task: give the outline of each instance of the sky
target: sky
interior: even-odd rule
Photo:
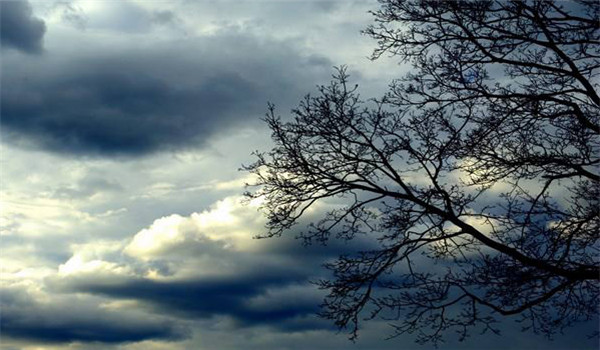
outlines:
[[[368,11],[378,8],[375,1],[109,1],[0,1],[1,48],[0,191],[0,349],[430,349],[416,344],[410,335],[386,340],[393,331],[384,319],[362,323],[358,340],[353,343],[327,321],[314,316],[325,293],[310,282],[328,276],[321,265],[343,253],[364,249],[370,242],[361,239],[306,247],[293,237],[302,227],[281,238],[256,240],[252,237],[264,231],[265,217],[257,211],[260,201],[242,203],[243,184],[253,180],[238,168],[253,161],[252,151],[270,149],[269,131],[261,120],[271,101],[284,119],[303,97],[331,79],[334,66],[347,65],[352,81],[359,84],[362,96],[380,96],[392,80],[411,69],[386,56],[374,62],[367,59],[376,43],[359,32],[373,20]],[[501,322],[502,336],[475,334],[460,344],[451,335],[443,349],[597,349],[597,340],[585,337],[596,324],[583,324],[552,340],[521,331],[512,318]],[[324,201],[307,213],[303,225],[319,218],[319,213],[336,204]]]

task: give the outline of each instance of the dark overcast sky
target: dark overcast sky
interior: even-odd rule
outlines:
[[[1,196],[1,349],[148,349],[430,349],[413,343],[411,336],[384,341],[391,331],[385,320],[366,323],[356,344],[314,315],[324,294],[308,282],[325,275],[319,265],[343,252],[355,251],[370,246],[366,240],[304,248],[293,238],[253,241],[252,236],[261,232],[265,220],[257,211],[258,203],[240,204],[247,175],[238,171],[241,164],[252,161],[251,150],[269,148],[269,132],[260,120],[271,100],[283,116],[319,84],[329,82],[333,66],[347,64],[353,81],[360,84],[363,95],[378,96],[391,80],[408,70],[391,59],[367,60],[375,44],[359,32],[372,20],[367,11],[377,8],[375,1],[152,1],[48,0],[35,2],[1,0]],[[475,336],[460,344],[451,338],[445,349],[572,349],[574,338],[582,348],[596,348],[595,341],[584,338],[595,325],[583,325],[550,342],[542,337],[520,332],[512,320],[502,325],[503,336]],[[339,204],[323,202],[307,216],[307,223],[322,210]]]

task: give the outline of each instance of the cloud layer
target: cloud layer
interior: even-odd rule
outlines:
[[[218,202],[209,210],[186,217],[173,215],[159,219],[127,240],[100,248],[91,244],[78,246],[72,257],[59,267],[57,274],[46,278],[47,285],[52,290],[62,293],[83,293],[119,300],[135,300],[156,314],[170,315],[187,319],[211,319],[217,317],[227,317],[233,328],[262,325],[284,330],[327,329],[326,323],[314,318],[323,294],[310,285],[309,279],[319,277],[315,264],[297,263],[304,260],[302,250],[294,254],[287,254],[285,245],[263,246],[249,239],[253,231],[258,232],[264,223],[261,216],[256,215],[256,206],[243,206],[239,197],[229,197]],[[332,249],[321,257],[333,256]]]
[[[377,7],[376,2],[202,1],[177,0],[162,2],[138,0],[103,1],[57,0],[27,2],[0,0],[2,20],[0,179],[0,271],[1,345],[2,349],[38,350],[71,349],[167,350],[178,349],[395,349],[413,342],[411,337],[383,341],[391,333],[386,321],[366,322],[355,345],[315,314],[324,294],[309,281],[328,276],[321,264],[343,254],[369,249],[373,242],[362,236],[351,242],[331,241],[328,246],[303,247],[293,236],[324,211],[340,206],[340,199],[319,204],[291,233],[279,239],[255,240],[251,238],[263,230],[264,219],[257,211],[258,202],[241,206],[239,198],[249,177],[238,172],[239,164],[252,162],[251,151],[269,149],[268,131],[260,120],[268,101],[275,102],[283,119],[304,95],[329,80],[333,65],[349,64],[353,82],[359,82],[366,97],[378,95],[404,68],[391,61],[368,62],[367,58],[374,44],[358,32],[372,20],[366,11]],[[448,342],[448,348],[573,348],[573,338],[584,348],[596,349],[597,343],[580,340],[597,324],[586,325],[554,343],[507,328],[504,338],[474,338],[466,343]]]
[[[179,340],[185,337],[184,329],[175,327],[172,322],[157,316],[141,314],[132,310],[126,313],[106,310],[88,301],[84,303],[72,297],[55,300],[51,303],[42,303],[38,301],[24,290],[13,287],[2,289],[2,321],[0,325],[0,330],[4,337],[33,340],[46,343],[92,342],[113,343],[134,342],[148,339]]]
[[[268,100],[284,101],[301,96],[299,88],[329,69],[330,63],[326,60],[316,60],[302,55],[298,50],[283,43],[263,40],[237,32],[233,32],[174,43],[157,43],[151,47],[129,48],[112,48],[115,52],[100,52],[98,47],[80,56],[60,56],[41,65],[36,61],[25,61],[18,65],[10,57],[3,61],[2,124],[8,142],[64,153],[98,155],[142,155],[155,152],[194,148],[205,144],[206,139],[233,127],[255,125],[263,114]],[[230,44],[226,47],[222,46],[223,41]]]

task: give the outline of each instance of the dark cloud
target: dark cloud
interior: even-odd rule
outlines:
[[[152,339],[171,340],[179,340],[185,336],[184,330],[175,326],[170,322],[132,315],[126,310],[121,310],[125,313],[112,312],[93,307],[74,300],[68,303],[63,301],[45,305],[38,302],[25,291],[14,288],[4,288],[1,293],[2,317],[0,328],[3,337],[22,339],[47,343],[90,342],[115,343],[132,342]]]
[[[3,137],[9,142],[65,153],[93,155],[138,155],[161,151],[202,146],[206,139],[229,128],[258,122],[269,100],[276,101],[297,100],[316,80],[317,76],[328,77],[327,59],[317,59],[313,56],[304,57],[290,46],[233,33],[213,37],[187,41],[156,49],[128,50],[96,56],[68,57],[58,62],[47,63],[3,61],[2,112]]]
[[[13,48],[29,54],[40,54],[43,50],[43,39],[46,29],[44,21],[33,17],[32,10],[30,4],[26,1],[8,0],[10,1],[0,1],[0,35],[2,47]]]
[[[238,326],[268,325],[280,329],[321,329],[324,325],[313,317],[313,321],[297,320],[304,317],[312,316],[316,313],[322,296],[307,284],[306,278],[292,268],[260,267],[256,263],[252,272],[227,276],[210,277],[180,281],[158,281],[140,278],[80,278],[48,280],[48,285],[58,291],[88,293],[118,299],[133,299],[142,302],[157,313],[192,319],[207,319],[218,316],[227,316],[233,319]],[[293,291],[289,298],[285,298],[286,290],[291,286],[302,287],[313,292],[297,298],[298,293]],[[279,290],[284,296],[272,301],[266,293]]]
[[[75,153],[116,154],[121,153],[132,154],[147,153],[166,148],[181,148],[191,143],[200,143],[219,126],[223,126],[233,119],[233,112],[241,113],[248,105],[253,94],[252,84],[238,76],[221,73],[198,82],[198,86],[182,91],[175,84],[136,72],[134,67],[125,65],[108,67],[40,86],[38,92],[41,99],[33,103],[20,95],[9,92],[3,94],[2,121],[10,132],[34,137],[40,146],[54,151]]]

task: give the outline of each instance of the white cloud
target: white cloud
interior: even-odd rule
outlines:
[[[175,214],[155,220],[151,226],[138,232],[124,250],[126,254],[143,260],[147,260],[160,257],[176,250],[184,248],[194,244],[199,245],[214,242],[222,243],[225,249],[246,250],[252,245],[251,237],[264,226],[264,218],[257,211],[258,202],[247,205],[242,204],[240,196],[231,196],[217,202],[207,210],[185,217]]]
[[[109,241],[72,245],[71,250],[75,253],[63,264],[59,265],[58,270],[58,276],[65,276],[80,274],[93,275],[97,277],[101,275],[133,275],[132,269],[125,265],[114,262],[104,260],[107,256],[115,253],[121,250],[123,246],[122,242]]]

